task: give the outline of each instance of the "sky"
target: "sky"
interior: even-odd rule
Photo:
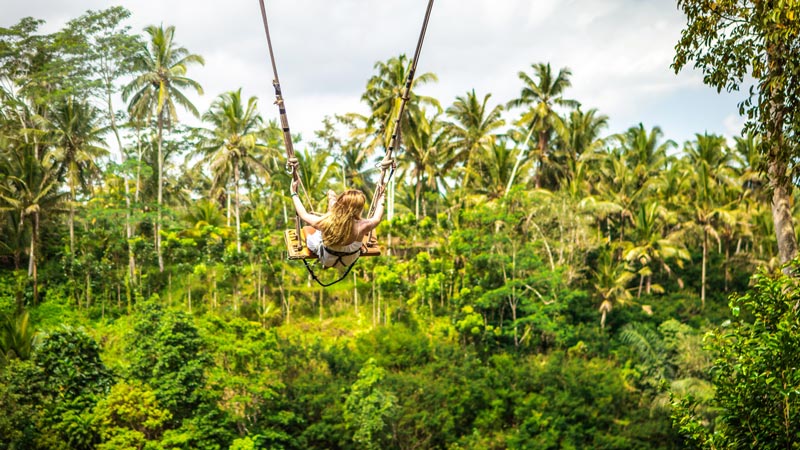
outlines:
[[[490,104],[504,104],[519,95],[523,86],[518,72],[532,73],[531,64],[550,63],[554,71],[566,67],[572,71],[572,85],[564,95],[581,103],[583,111],[594,108],[609,117],[608,135],[642,123],[647,128],[660,126],[666,138],[682,143],[703,132],[738,136],[742,123],[736,107],[743,94],[719,93],[702,83],[702,73],[689,68],[676,75],[670,67],[685,19],[673,0],[436,0],[418,66],[418,73],[433,72],[439,81],[419,87],[415,92],[437,98],[445,108],[472,89],[481,97],[491,93]],[[428,0],[265,0],[277,65],[291,130],[309,140],[325,116],[351,112],[368,113],[367,106],[359,99],[376,64],[402,53],[412,57]],[[191,66],[187,75],[204,86],[204,96],[189,96],[202,113],[219,94],[241,88],[243,97],[258,96],[260,110],[265,119],[278,119],[271,82],[273,77],[258,0],[126,0],[113,2],[105,0],[1,0],[0,26],[9,27],[28,15],[46,21],[43,32],[52,32],[87,11],[121,5],[133,13],[127,23],[138,33],[147,25],[175,25],[175,43],[205,58],[205,66]],[[198,124],[186,111],[178,117],[187,124]]]

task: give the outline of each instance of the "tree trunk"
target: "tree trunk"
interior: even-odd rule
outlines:
[[[126,234],[126,238],[128,250],[128,283],[133,285],[135,278],[135,257],[131,241],[133,234],[131,219],[131,202],[129,190],[129,181],[123,170],[122,177],[124,181],[124,194],[126,206],[126,216],[125,220]],[[118,146],[120,157],[120,163],[123,168],[126,161],[125,154],[119,133],[113,108],[111,89],[106,89],[106,100],[111,128],[115,136]]]
[[[86,277],[86,304],[85,306],[87,311],[89,310],[91,302],[91,295],[92,297],[91,288],[91,274],[89,270],[87,268]]]
[[[524,148],[528,143],[532,135],[534,129],[532,126],[523,142],[523,148],[521,149],[514,166],[513,165],[512,171],[503,196],[507,196],[513,185],[514,180],[517,172],[521,163],[524,158]]]
[[[70,260],[71,264],[74,263],[75,234],[74,231],[74,219],[75,213],[74,209],[75,197],[75,189],[72,180],[70,180],[70,192],[69,213],[69,217],[68,219],[70,243],[69,249],[70,253]]]
[[[159,271],[163,273],[164,269],[164,263],[161,248],[160,227],[161,229],[162,215],[163,187],[163,153],[162,149],[163,135],[163,108],[158,117],[158,131],[157,144],[158,148],[157,175],[158,184],[157,189],[157,220],[154,228],[155,232],[155,242],[157,255],[158,259]]]
[[[234,159],[234,182],[235,210],[235,221],[236,229],[237,249],[237,253],[241,253],[240,222],[240,207],[239,184],[239,164],[238,159]]]
[[[422,194],[422,174],[423,173],[419,172],[416,178],[417,184],[415,188],[415,195],[416,201],[415,208],[415,212],[417,220],[421,219],[420,218],[420,204],[421,200],[420,198]]]
[[[784,111],[782,85],[775,82],[769,84],[769,114],[766,118],[767,142],[769,146],[767,165],[769,182],[773,192],[771,207],[779,254],[780,262],[785,264],[797,255],[797,242],[791,213],[792,185],[791,178],[787,172],[789,164],[789,151],[786,147],[783,134]],[[786,62],[781,48],[775,43],[771,43],[766,46],[769,78],[774,80],[782,74]]]
[[[795,257],[797,253],[797,244],[790,205],[792,194],[792,188],[789,177],[786,174],[787,163],[772,159],[769,163],[769,171],[770,183],[773,189],[773,196],[771,206],[774,225],[777,240],[780,263],[786,263]]]
[[[39,212],[34,212],[34,225],[31,237],[31,241],[29,265],[29,276],[31,276],[33,281],[33,299],[34,305],[38,305],[38,274],[35,251],[38,237],[39,227]]]
[[[701,303],[703,310],[705,306],[706,290],[707,262],[708,254],[708,233],[704,228],[703,235],[702,257],[701,280]]]
[[[545,151],[547,146],[547,137],[545,131],[539,131],[538,148],[539,153],[538,158],[538,166],[536,171],[534,180],[535,182],[535,186],[537,189],[541,188],[541,176],[544,166],[545,155]]]

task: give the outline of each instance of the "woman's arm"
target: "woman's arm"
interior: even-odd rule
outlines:
[[[384,212],[384,192],[382,191],[378,197],[377,202],[378,202],[374,212],[372,216],[364,221],[364,228],[362,232],[368,232],[373,230],[379,224],[382,219],[382,216]]]
[[[291,186],[291,198],[296,211],[299,217],[305,222],[313,227],[316,227],[321,217],[308,213],[301,201],[297,192],[298,182],[294,180]]]

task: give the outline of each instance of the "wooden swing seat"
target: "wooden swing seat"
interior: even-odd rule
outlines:
[[[317,259],[317,255],[311,252],[305,245],[305,235],[301,228],[301,239],[299,240],[295,229],[288,229],[284,231],[284,235],[287,248],[287,255],[289,260],[300,260]],[[367,242],[362,249],[360,257],[366,257],[381,256],[380,248],[376,239]]]

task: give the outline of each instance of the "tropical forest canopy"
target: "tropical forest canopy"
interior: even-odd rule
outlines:
[[[735,10],[740,2],[680,1],[689,23],[676,53],[676,71],[690,62],[707,71],[709,85],[737,89],[743,78],[723,65],[735,55],[757,68],[754,96],[741,107],[749,122],[742,135],[731,139],[701,132],[688,142],[674,142],[654,124],[633,124],[625,130],[608,130],[608,117],[570,95],[571,70],[536,61],[519,70],[519,96],[502,100],[472,89],[452,100],[412,95],[401,121],[402,139],[385,219],[377,230],[384,256],[361,259],[344,281],[326,290],[313,283],[302,264],[286,261],[283,229],[295,227],[284,150],[275,108],[232,85],[201,112],[188,99],[204,89],[191,75],[205,60],[181,42],[180,31],[165,24],[132,31],[126,24],[130,12],[118,7],[86,13],[52,34],[41,33],[42,21],[28,17],[0,33],[0,447],[16,449],[322,449],[799,448],[800,328],[794,222],[798,217],[793,165],[797,147],[797,108],[791,99],[800,15],[798,2],[755,2],[749,18]],[[355,187],[371,195],[410,60],[402,54],[376,63],[361,95],[370,114],[343,113],[325,119],[312,139],[295,141],[300,173],[315,210],[324,210],[325,191]],[[712,47],[708,22],[728,16],[756,24],[733,37],[754,36],[748,47]],[[436,75],[424,71],[424,54],[414,84],[435,87]],[[757,58],[778,55],[789,55],[782,65],[760,65]],[[771,42],[793,41],[777,53]],[[762,31],[781,24],[777,37]],[[184,125],[194,115],[201,126]]]

